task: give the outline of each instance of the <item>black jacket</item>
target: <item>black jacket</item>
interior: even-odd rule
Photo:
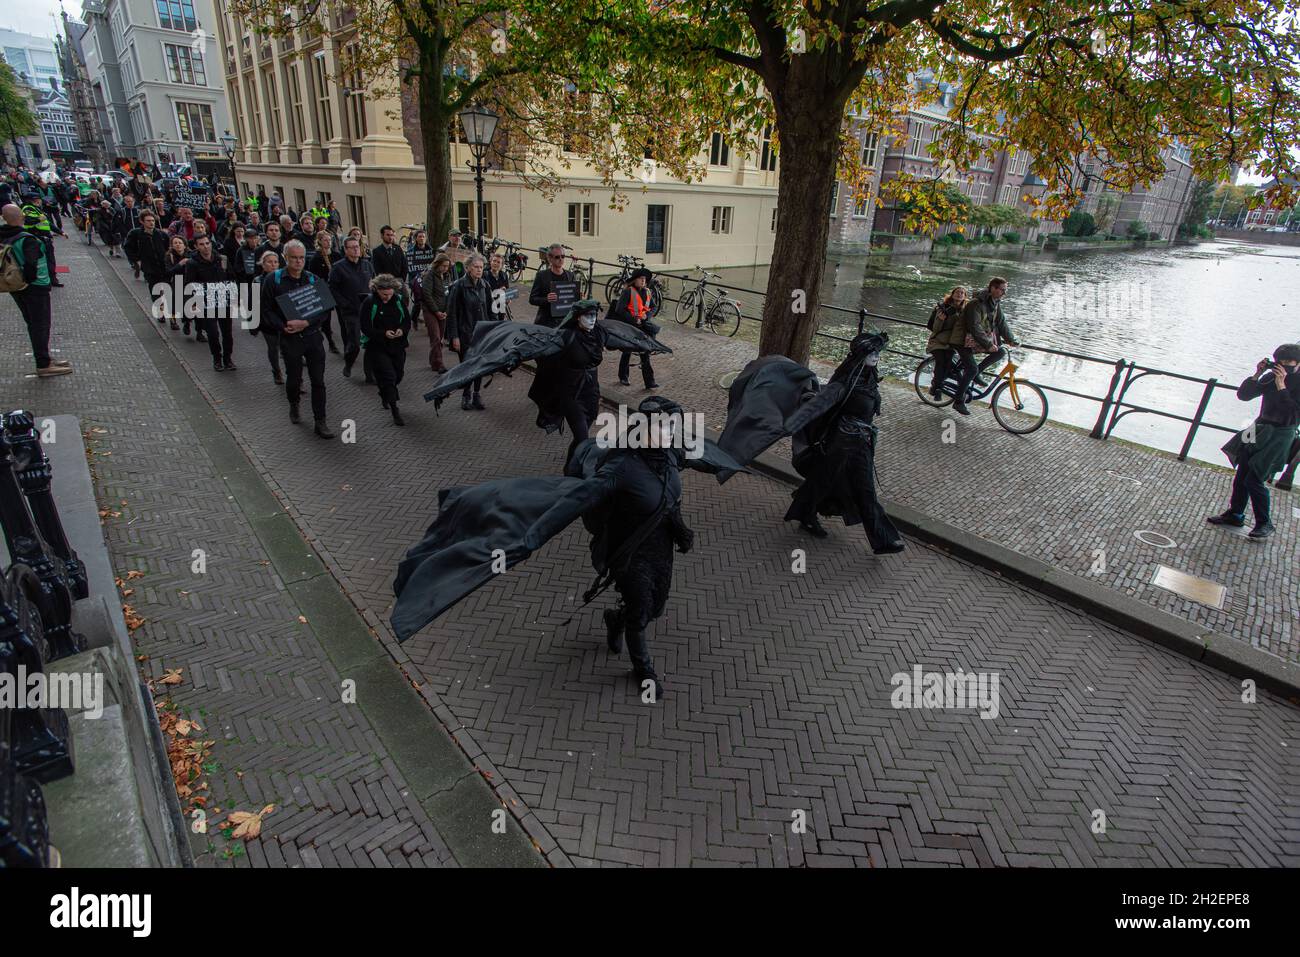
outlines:
[[[408,265],[404,251],[397,245],[388,246],[381,244],[373,249],[371,253],[371,260],[376,275],[389,274],[405,282],[408,275]]]
[[[151,232],[147,232],[141,227],[132,230],[127,234],[124,244],[124,251],[129,261],[134,265],[139,265],[144,274],[158,276],[167,270],[165,259],[169,246],[169,239],[165,231],[156,226]]]
[[[337,310],[341,316],[355,317],[359,315],[360,304],[369,294],[369,284],[376,274],[370,260],[362,257],[354,264],[345,258],[337,262],[331,267],[328,284],[335,301]]]
[[[540,270],[535,278],[529,297],[529,303],[539,307],[535,320],[536,324],[552,327],[558,326],[563,317],[552,317],[550,304],[547,300],[547,296],[554,291],[554,282],[574,282],[573,273],[567,269],[557,276],[547,267]]]
[[[184,284],[196,283],[201,284],[213,284],[224,283],[230,278],[221,255],[214,253],[212,260],[204,260],[199,254],[195,253],[187,261],[183,271]]]
[[[486,282],[481,278],[476,284],[466,275],[452,284],[447,294],[447,323],[445,333],[447,340],[460,340],[462,350],[468,350],[473,338],[475,326],[480,322],[498,318],[491,313],[491,292]]]
[[[1261,410],[1256,422],[1294,428],[1300,421],[1300,371],[1290,373],[1286,378],[1285,388],[1279,390],[1274,383],[1275,376],[1270,372],[1263,374],[1246,378],[1237,391],[1237,397],[1245,402],[1262,396]]]
[[[385,304],[375,293],[361,301],[359,313],[360,331],[366,339],[366,349],[378,348],[392,350],[405,349],[409,342],[409,335],[412,325],[409,304],[399,292]],[[383,333],[399,328],[404,334],[400,339],[388,339]]]

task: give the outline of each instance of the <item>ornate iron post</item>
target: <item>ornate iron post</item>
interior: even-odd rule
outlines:
[[[16,474],[11,449],[7,442],[0,441],[0,525],[3,529],[11,561],[16,566],[26,566],[34,574],[37,586],[27,595],[36,605],[50,650],[45,660],[55,660],[84,651],[82,639],[72,631],[71,622],[73,596],[64,572],[64,562],[52,553],[33,520]]]
[[[52,469],[35,427],[34,417],[25,411],[15,410],[4,417],[4,441],[10,447],[18,480],[41,535],[64,565],[64,574],[75,599],[88,598],[89,591],[85,567],[71,546],[63,529],[57,506],[51,493]]]

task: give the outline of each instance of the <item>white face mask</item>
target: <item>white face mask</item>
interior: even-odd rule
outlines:
[[[594,314],[588,314],[578,318],[578,325],[585,331],[590,331],[595,328],[596,318]]]

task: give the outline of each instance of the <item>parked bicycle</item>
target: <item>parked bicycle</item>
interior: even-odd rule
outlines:
[[[1006,365],[987,383],[978,377],[967,389],[966,403],[990,397],[989,404],[995,420],[1007,431],[1022,435],[1034,432],[1044,424],[1048,416],[1048,401],[1045,393],[1038,385],[1016,376],[1017,367],[1008,348]],[[941,397],[937,398],[930,394],[934,368],[934,356],[930,355],[919,363],[913,377],[914,390],[924,403],[941,408],[952,404],[957,395],[957,382],[955,376],[949,375],[941,386]]]
[[[486,255],[489,256],[503,250],[503,260],[506,271],[512,283],[518,282],[527,268],[528,258],[527,254],[523,252],[521,244],[513,241],[503,240],[498,237],[494,237],[487,246]]]
[[[718,274],[711,273],[696,265],[702,274],[694,289],[687,290],[677,304],[674,317],[679,324],[684,324],[694,317],[696,328],[705,328],[717,335],[732,337],[738,332],[742,315],[739,302],[728,297],[725,289],[719,287],[709,288],[709,281],[721,278]]]
[[[605,288],[605,297],[608,304],[613,305],[633,271],[644,266],[644,260],[638,257],[629,255],[618,255],[617,258],[621,266],[621,271],[607,280]],[[662,308],[665,297],[664,285],[657,276],[652,276],[646,287],[649,293],[649,301],[648,310],[651,317],[657,316]]]

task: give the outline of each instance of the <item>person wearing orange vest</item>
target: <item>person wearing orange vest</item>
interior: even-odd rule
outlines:
[[[651,322],[649,314],[650,293],[647,287],[652,275],[651,270],[641,267],[632,272],[623,290],[610,310],[609,317],[638,327],[648,334],[653,336],[659,328]],[[658,388],[650,361],[650,354],[643,351],[640,355],[640,366],[645,388],[651,390]],[[631,353],[622,350],[618,368],[619,385],[629,386],[630,363]]]

